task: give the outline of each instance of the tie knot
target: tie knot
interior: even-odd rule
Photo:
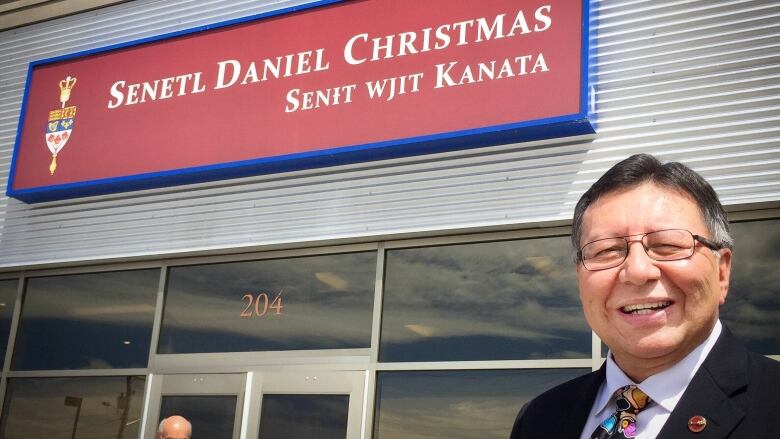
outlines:
[[[634,385],[627,385],[617,390],[614,395],[618,411],[630,412],[637,414],[647,406],[652,400],[640,389]]]

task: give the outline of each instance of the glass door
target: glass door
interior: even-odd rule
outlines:
[[[360,435],[363,407],[366,371],[347,371],[329,372],[285,371],[283,372],[256,372],[257,385],[252,398],[256,403],[250,411],[259,418],[259,422],[253,423],[258,429],[257,433],[248,432],[247,438],[268,439],[304,439],[308,438],[327,439],[359,439]]]
[[[192,424],[192,439],[239,439],[246,374],[183,374],[181,375],[166,375],[154,377],[148,417],[150,421],[145,428],[145,438],[154,438],[160,422],[164,419],[175,415],[182,416]]]

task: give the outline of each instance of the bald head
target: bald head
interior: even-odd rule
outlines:
[[[162,439],[189,439],[191,436],[191,432],[192,428],[190,422],[182,416],[175,415],[164,419],[160,424],[159,432],[158,436]]]

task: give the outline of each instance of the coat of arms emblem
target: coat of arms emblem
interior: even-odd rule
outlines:
[[[75,121],[76,111],[76,106],[65,106],[70,97],[71,91],[77,80],[75,77],[68,76],[59,82],[61,109],[50,110],[45,136],[46,144],[52,155],[52,160],[49,169],[52,176],[57,168],[57,157],[59,153],[64,147],[71,136]]]

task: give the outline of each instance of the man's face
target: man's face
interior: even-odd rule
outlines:
[[[620,266],[600,271],[589,271],[578,263],[577,270],[580,296],[587,321],[592,328],[610,348],[619,366],[630,375],[637,367],[655,369],[653,373],[665,369],[679,361],[707,337],[718,317],[719,306],[724,302],[727,292],[730,272],[731,252],[727,249],[719,250],[720,256],[697,243],[692,258],[675,261],[657,262],[648,257],[640,242],[631,242],[626,262]],[[583,216],[581,246],[597,239],[638,234],[667,229],[685,229],[695,234],[711,238],[697,205],[687,196],[672,190],[649,183],[610,193],[590,205]],[[634,305],[655,305],[653,311],[632,312],[625,308]],[[646,376],[631,376],[642,381]]]

